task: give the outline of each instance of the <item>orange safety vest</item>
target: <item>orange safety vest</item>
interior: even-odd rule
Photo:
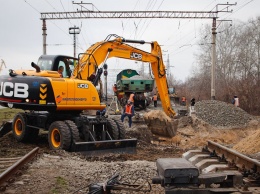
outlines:
[[[134,94],[130,94],[129,101],[134,102]]]
[[[154,95],[153,97],[153,101],[157,101],[157,95]]]
[[[113,86],[113,91],[116,92],[117,91],[117,87],[115,86]]]
[[[131,115],[132,113],[132,111],[131,110],[133,105],[126,105],[125,108],[125,113]]]

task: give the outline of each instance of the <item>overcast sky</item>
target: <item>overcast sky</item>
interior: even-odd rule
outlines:
[[[63,54],[73,56],[73,37],[69,33],[69,27],[77,26],[81,28],[81,32],[77,37],[77,53],[83,52],[92,44],[105,39],[108,34],[116,34],[128,39],[135,39],[149,41],[156,41],[161,45],[164,52],[164,62],[169,55],[171,73],[176,79],[184,81],[190,74],[195,61],[194,54],[198,48],[196,45],[199,41],[199,31],[207,24],[212,25],[212,19],[85,19],[83,20],[47,20],[47,54]],[[73,4],[71,0],[13,0],[5,1],[1,0],[0,13],[0,59],[4,60],[8,69],[31,69],[30,64],[32,61],[37,62],[39,56],[43,53],[42,30],[42,22],[40,19],[42,12],[52,12],[75,11],[81,8],[77,5]],[[89,0],[84,3],[91,3],[95,6],[86,6],[87,9],[103,11],[203,11],[216,11],[215,6],[220,3],[223,4],[228,2],[224,0],[172,0]],[[229,9],[233,9],[233,13],[218,13],[219,19],[225,19],[238,20],[244,22],[251,18],[255,18],[260,15],[260,0],[229,0],[229,4],[238,3]],[[108,61],[109,68],[113,69],[118,68],[122,69],[131,68],[140,68],[141,64],[132,62],[130,66],[125,62],[118,59]],[[81,2],[75,0],[73,2]]]

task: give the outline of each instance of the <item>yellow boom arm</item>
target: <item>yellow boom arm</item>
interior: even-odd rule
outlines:
[[[98,67],[104,65],[105,61],[109,58],[114,57],[127,59],[132,60],[145,62],[149,62],[151,65],[158,91],[160,95],[162,106],[165,113],[169,116],[173,116],[176,114],[173,109],[172,110],[168,91],[168,87],[166,77],[166,71],[165,66],[163,62],[161,48],[156,41],[148,43],[151,45],[151,53],[144,51],[124,43],[136,43],[143,44],[147,42],[141,41],[132,40],[128,40],[118,37],[113,40],[105,40],[97,43],[93,45],[89,48],[87,50],[80,59],[79,64],[75,68],[73,73],[72,78],[76,78],[85,80],[89,78],[92,73],[95,72]]]

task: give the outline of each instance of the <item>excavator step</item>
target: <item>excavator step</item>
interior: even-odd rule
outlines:
[[[133,138],[135,139],[129,139],[113,140],[103,141],[83,142],[75,142],[72,146],[71,152],[80,152],[84,154],[91,155],[97,155],[107,153],[121,153],[119,154],[125,153],[130,154],[134,154],[136,153],[137,139]]]

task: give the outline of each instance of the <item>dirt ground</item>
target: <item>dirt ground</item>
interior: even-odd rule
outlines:
[[[187,151],[193,149],[200,149],[207,144],[207,140],[211,140],[235,149],[254,158],[259,158],[260,148],[260,129],[258,121],[253,121],[247,128],[231,129],[217,129],[202,121],[196,118],[196,113],[192,115],[181,118],[176,137],[170,138],[165,138],[153,135],[142,121],[142,119],[135,119],[132,128],[127,128],[127,138],[138,138],[137,154],[107,154],[99,156],[88,156],[77,153],[73,153],[62,151],[53,151],[49,150],[46,133],[41,133],[36,141],[29,144],[19,143],[15,141],[11,133],[6,134],[4,137],[0,138],[0,157],[12,157],[21,156],[36,147],[40,147],[40,152],[39,156],[33,163],[29,164],[28,169],[22,172],[24,174],[16,178],[15,182],[9,185],[4,193],[20,193],[29,194],[38,193],[42,194],[61,193],[87,193],[89,184],[104,182],[117,172],[120,176],[120,182],[143,185],[142,190],[137,192],[129,191],[118,191],[113,193],[147,193],[151,185],[151,189],[150,193],[164,193],[163,188],[159,185],[151,184],[152,178],[156,176],[156,160],[159,158],[175,158],[180,157]],[[127,118],[124,123],[127,127]],[[154,108],[150,107],[147,111]],[[141,110],[140,115],[144,114]]]

